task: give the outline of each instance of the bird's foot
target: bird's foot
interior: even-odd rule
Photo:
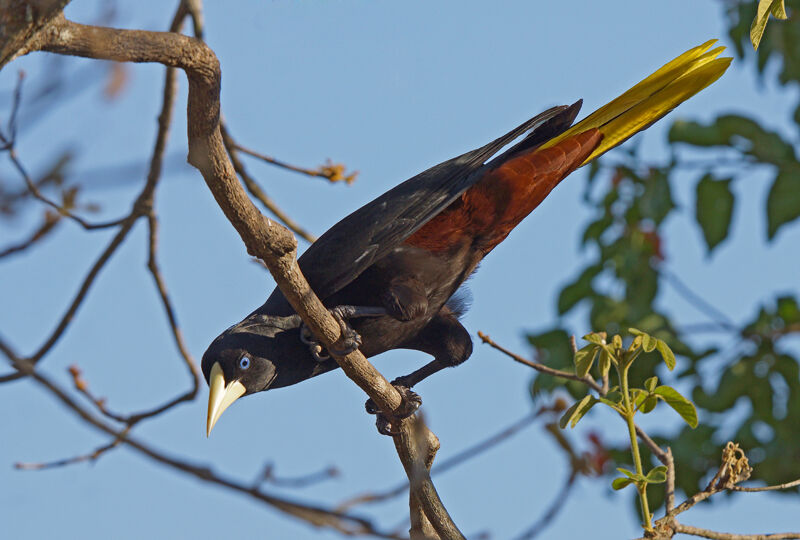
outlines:
[[[399,432],[394,428],[397,421],[410,417],[418,410],[422,403],[421,396],[400,382],[403,378],[399,378],[392,382],[392,384],[400,394],[402,399],[401,405],[389,416],[385,415],[377,406],[372,399],[368,399],[365,405],[367,413],[376,415],[376,426],[380,434],[391,436],[395,435]]]
[[[300,338],[303,343],[307,345],[312,356],[319,362],[323,362],[329,360],[332,354],[335,356],[345,356],[356,350],[361,346],[362,342],[361,336],[349,325],[346,319],[353,316],[366,316],[354,311],[358,309],[351,306],[338,306],[328,310],[340,326],[340,331],[341,335],[338,342],[342,346],[325,348],[319,343],[305,324],[302,324]]]
[[[358,349],[362,343],[362,338],[348,323],[346,319],[348,312],[344,310],[345,306],[338,306],[331,309],[330,312],[340,326],[340,339],[336,342],[341,344],[341,347],[330,347],[329,351],[336,356],[341,357],[351,353]]]

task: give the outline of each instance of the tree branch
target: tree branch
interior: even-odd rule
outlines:
[[[394,534],[385,533],[376,529],[370,521],[359,517],[304,504],[273,496],[263,491],[257,486],[250,486],[216,473],[208,467],[180,460],[158,451],[142,442],[127,435],[127,428],[119,431],[115,430],[72,399],[67,392],[48,378],[34,369],[30,363],[10,355],[9,359],[14,367],[35,382],[45,388],[64,405],[88,424],[110,436],[115,440],[119,440],[135,451],[158,463],[190,475],[202,481],[224,487],[267,504],[281,511],[318,527],[328,527],[347,535],[366,535],[397,540],[405,540]]]
[[[11,60],[26,52],[26,45],[51,19],[59,15],[70,0],[30,0],[26,2],[17,2],[10,0],[1,0],[0,5],[0,50],[0,69]]]
[[[314,169],[310,169],[293,165],[286,163],[264,154],[234,143],[233,149],[261,160],[269,164],[277,166],[281,168],[313,177],[325,178],[332,183],[343,181],[347,184],[354,182],[359,172],[355,172],[348,175],[345,174],[345,166],[340,164],[334,164],[329,160],[326,164]]]
[[[800,538],[800,533],[755,534],[751,535],[747,535],[718,532],[677,523],[676,522],[674,529],[676,533],[682,533],[705,538],[717,540],[777,540],[796,539]]]
[[[437,475],[443,473],[464,463],[496,446],[531,425],[539,417],[542,409],[529,414],[500,431],[475,444],[468,447],[443,460],[431,469],[431,475]],[[349,498],[337,506],[337,510],[346,510],[361,504],[371,504],[383,502],[401,495],[408,490],[408,482],[402,482],[393,487],[377,493],[366,493]]]
[[[154,62],[185,70],[189,82],[188,119],[189,162],[200,171],[221,209],[242,238],[248,253],[263,260],[286,298],[319,340],[330,351],[340,339],[339,325],[310,288],[296,263],[296,241],[288,230],[262,215],[247,196],[237,179],[235,170],[227,154],[219,128],[220,112],[220,68],[216,56],[203,42],[179,34],[93,27],[70,22],[59,15],[31,43],[29,48],[69,55],[128,62]],[[399,433],[393,438],[415,495],[439,535],[445,538],[463,538],[441,503],[420,455],[416,451],[412,429],[416,424],[414,418],[399,422]],[[337,360],[345,373],[369,395],[382,411],[390,415],[401,407],[402,399],[399,393],[366,359],[359,350]]]
[[[516,354],[494,342],[487,334],[479,331],[478,335],[484,343],[489,345],[517,362],[532,368],[540,372],[564,379],[581,382],[602,395],[602,387],[589,376],[584,377],[580,377],[573,373],[568,372],[552,368],[543,364],[529,360],[521,356]]]
[[[315,241],[316,237],[307,231],[290,217],[263,191],[259,185],[246,169],[243,162],[239,158],[238,151],[238,147],[230,135],[224,122],[221,122],[220,126],[222,137],[234,168],[241,178],[250,194],[260,201],[265,208],[270,212],[288,228],[296,234],[310,243]]]

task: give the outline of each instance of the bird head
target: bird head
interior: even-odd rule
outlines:
[[[203,356],[201,366],[209,388],[207,426],[208,436],[222,413],[234,402],[241,397],[273,388],[290,385],[334,368],[337,364],[330,360],[331,367],[323,365],[313,359],[306,344],[300,340],[300,326],[302,322],[297,315],[283,317],[258,314],[251,314],[248,318],[226,330],[212,342]]]

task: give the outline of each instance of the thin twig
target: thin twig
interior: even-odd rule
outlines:
[[[202,481],[218,485],[260,501],[292,516],[318,527],[328,527],[346,535],[362,535],[401,540],[401,536],[380,531],[367,519],[289,500],[271,495],[261,490],[221,475],[206,466],[198,465],[169,456],[126,434],[124,430],[115,430],[72,399],[66,391],[47,377],[35,370],[33,366],[21,359],[10,357],[9,359],[15,368],[47,390],[70,410],[90,425],[115,439],[119,439],[130,448],[158,463],[167,467],[190,475]]]
[[[76,456],[69,458],[44,463],[24,462],[15,463],[14,467],[19,470],[23,470],[36,471],[63,467],[84,462],[94,462],[107,452],[119,446],[124,441],[119,437],[115,437],[111,443],[102,446],[89,453]],[[121,433],[127,434],[130,428],[126,427]]]
[[[86,230],[99,230],[122,226],[127,218],[122,218],[110,221],[95,223],[91,223],[76,215],[63,206],[49,199],[41,193],[36,185],[31,178],[22,164],[16,152],[15,148],[12,146],[7,149],[9,154],[9,158],[22,177],[28,189],[34,197],[54,209],[61,215],[77,223]],[[1,134],[0,139],[4,139]]]
[[[198,391],[202,376],[198,367],[187,347],[177,321],[174,308],[172,304],[156,259],[157,247],[157,235],[158,229],[157,218],[151,214],[148,218],[149,245],[148,250],[148,268],[152,276],[166,315],[173,339],[183,361],[187,368],[192,379],[192,388],[181,396],[177,397],[172,401],[163,407],[168,408],[180,402],[194,399]]]
[[[347,184],[351,184],[356,178],[359,172],[356,172],[346,175],[344,166],[340,164],[334,164],[330,162],[315,169],[310,169],[292,165],[243,146],[239,144],[234,144],[234,149],[250,156],[261,160],[269,164],[277,166],[291,171],[300,173],[308,176],[324,178],[333,183],[339,181],[343,181]]]
[[[60,221],[61,216],[52,212],[47,211],[41,225],[32,233],[30,237],[23,241],[9,246],[0,251],[0,259],[11,255],[20,253],[31,247],[44,238],[49,234],[54,231],[56,226]]]
[[[667,514],[671,513],[674,509],[675,503],[675,468],[673,456],[671,449],[671,447],[667,447],[666,451],[667,463],[666,483],[665,490],[665,509]]]
[[[27,358],[30,363],[35,364],[47,354],[64,333],[87,294],[99,273],[126,237],[134,225],[135,217],[129,216],[90,269],[69,306],[50,335],[34,354]],[[11,381],[23,377],[21,372],[0,377],[0,383]]]
[[[184,0],[182,3],[182,8],[186,9],[193,23],[193,31],[194,35],[197,39],[204,40],[204,21],[202,0]]]
[[[319,471],[296,477],[279,477],[274,474],[274,465],[269,462],[264,468],[252,485],[256,488],[266,483],[279,487],[294,488],[305,488],[339,476],[340,472],[336,467],[330,466]],[[342,512],[344,510],[338,507],[336,511]]]
[[[14,98],[8,128],[10,132],[8,136],[0,130],[0,140],[3,144],[1,151],[7,151],[12,163],[22,177],[30,193],[36,198],[54,209],[61,215],[73,220],[87,230],[95,230],[115,227],[122,224],[124,218],[112,221],[100,223],[89,223],[79,216],[75,215],[66,208],[45,197],[39,190],[36,184],[31,178],[18,156],[15,150],[17,126],[16,118],[20,100],[21,88],[23,77],[20,77],[14,93]]]
[[[540,416],[540,411],[534,411],[498,432],[479,442],[462,450],[447,458],[442,460],[431,469],[431,476],[443,473],[464,463],[476,457],[493,448],[529,426]],[[374,504],[383,502],[402,495],[408,491],[408,482],[400,482],[395,486],[380,492],[372,493],[366,493],[349,498],[336,506],[338,510],[345,510],[361,504]]]
[[[478,335],[484,343],[501,352],[517,362],[532,368],[540,372],[550,375],[569,380],[577,381],[585,384],[597,392],[602,393],[602,387],[588,375],[585,377],[580,377],[575,374],[552,368],[540,363],[525,358],[512,352],[496,343],[485,333],[479,331]]]
[[[22,84],[26,74],[21,70],[18,74],[18,81],[13,92],[11,112],[7,126],[10,140],[13,146],[13,141],[16,141],[17,131],[17,117],[21,101]]]
[[[650,438],[642,428],[636,425],[636,432],[638,436],[658,459],[665,465],[669,467],[671,459],[669,454]]]
[[[740,534],[724,533],[686,525],[679,523],[675,523],[674,528],[675,532],[716,540],[777,540],[800,539],[800,532],[788,533],[764,534]]]
[[[561,378],[581,382],[597,392],[601,396],[605,396],[608,390],[607,385],[601,386],[593,379],[589,376],[584,377],[580,377],[573,373],[555,369],[534,361],[526,359],[519,355],[512,352],[493,341],[487,334],[479,331],[478,335],[484,343],[489,345],[517,362],[544,373]],[[666,452],[653,441],[640,426],[635,425],[637,435],[666,466],[668,463],[668,458]]]
[[[310,243],[316,242],[316,237],[305,229],[285,213],[263,190],[257,182],[249,173],[240,159],[238,153],[237,146],[228,132],[225,122],[221,120],[220,129],[224,143],[229,155],[235,170],[241,178],[247,189],[261,204],[289,229]]]
[[[760,487],[750,487],[738,486],[738,485],[728,488],[733,491],[746,492],[754,492],[771,491],[788,489],[793,487],[800,486],[800,479],[798,479],[793,481],[777,485],[768,486]]]

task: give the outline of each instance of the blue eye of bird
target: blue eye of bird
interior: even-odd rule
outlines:
[[[243,356],[239,361],[239,367],[243,370],[249,369],[251,362],[249,358],[250,357]]]

